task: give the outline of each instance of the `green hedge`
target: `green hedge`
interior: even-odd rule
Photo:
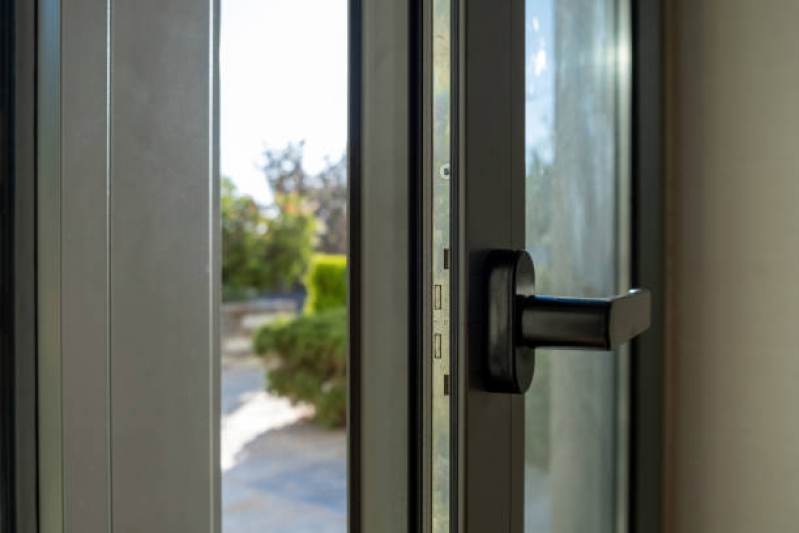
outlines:
[[[311,314],[346,306],[347,279],[346,272],[346,255],[336,255],[318,254],[313,257],[305,282],[308,295],[305,312]]]
[[[256,333],[254,344],[256,352],[278,363],[267,374],[267,389],[272,393],[289,398],[293,402],[303,401],[316,407],[315,421],[325,427],[343,427],[346,422],[346,309],[340,306],[334,309],[299,316],[288,321],[267,324]]]

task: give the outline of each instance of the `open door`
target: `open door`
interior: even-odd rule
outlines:
[[[448,364],[454,397],[436,393],[437,356],[433,355],[433,405],[440,401],[449,416],[447,447],[438,452],[437,411],[433,406],[433,531],[504,531],[517,533],[626,531],[629,519],[628,474],[629,461],[630,377],[627,342],[650,327],[653,295],[647,290],[629,291],[632,277],[632,77],[631,5],[617,0],[432,1],[432,79],[433,183],[447,182],[446,200],[434,205],[435,221],[448,208],[451,224],[441,230],[451,238],[452,263],[448,282],[454,298],[443,333],[449,336]],[[451,496],[439,506],[435,461],[441,452],[451,461],[444,474]],[[439,172],[436,144],[441,119],[449,122],[446,162],[452,173]],[[452,64],[445,79],[450,105],[440,116],[437,75],[443,61]],[[440,42],[449,42],[451,53],[442,59],[435,51]],[[442,13],[452,19],[441,31],[435,27]],[[437,249],[434,222],[433,255],[450,252]],[[433,353],[438,349],[434,320]]]
[[[641,417],[631,378],[638,375],[624,344],[649,327],[652,304],[648,291],[626,292],[636,282],[648,284],[633,258],[653,225],[642,221],[632,180],[640,162],[633,154],[633,55],[631,6],[623,0],[350,0],[349,13],[347,388],[347,527],[350,532],[600,533],[631,530],[631,480],[648,472],[640,468],[631,475],[630,421]],[[35,332],[16,345],[17,389],[25,371],[36,399],[17,404],[17,413],[29,413],[18,443],[33,443],[36,454],[18,454],[18,515],[42,532],[222,532],[220,493],[219,306],[221,302],[218,151],[218,0],[38,0],[35,39],[18,38],[36,71],[17,80],[34,90],[35,102],[16,104],[29,124],[15,135],[36,144],[20,157],[37,186],[19,188],[36,210],[14,220],[37,241],[16,264],[28,266],[32,276],[21,295],[35,293]],[[34,11],[22,9],[18,28],[33,29]]]

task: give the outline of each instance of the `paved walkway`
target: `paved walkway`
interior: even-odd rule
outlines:
[[[307,420],[308,407],[294,406],[282,399],[264,393],[264,367],[259,359],[238,356],[222,358],[222,483],[223,533],[344,533],[346,529],[346,439],[344,430],[330,431],[321,429]]]
[[[346,533],[346,439],[344,430],[330,431],[321,429],[307,420],[311,412],[307,406],[294,406],[284,399],[265,392],[265,369],[261,360],[251,355],[250,331],[230,333],[223,341],[221,404],[222,416],[222,483],[223,533]],[[530,466],[525,481],[526,503],[525,532],[545,533],[551,530],[551,498],[549,492],[549,474]]]

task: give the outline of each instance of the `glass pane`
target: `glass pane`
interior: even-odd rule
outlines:
[[[580,296],[607,296],[617,291],[619,285],[620,223],[618,199],[622,188],[620,167],[617,40],[617,8],[615,0],[526,0],[526,245],[535,260],[537,293]],[[609,352],[539,350],[534,380],[526,398],[525,532],[532,533],[614,532],[617,495],[617,355]]]
[[[347,0],[222,0],[220,27],[220,138],[223,293],[221,315],[221,448],[223,533],[344,533],[346,529],[346,268]]]

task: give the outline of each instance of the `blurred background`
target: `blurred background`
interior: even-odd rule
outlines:
[[[222,0],[220,24],[220,128],[222,267],[221,347],[222,351],[222,432],[221,449],[223,525],[224,533],[278,532],[346,532],[346,261],[347,241],[346,190],[347,66],[347,0]]]

